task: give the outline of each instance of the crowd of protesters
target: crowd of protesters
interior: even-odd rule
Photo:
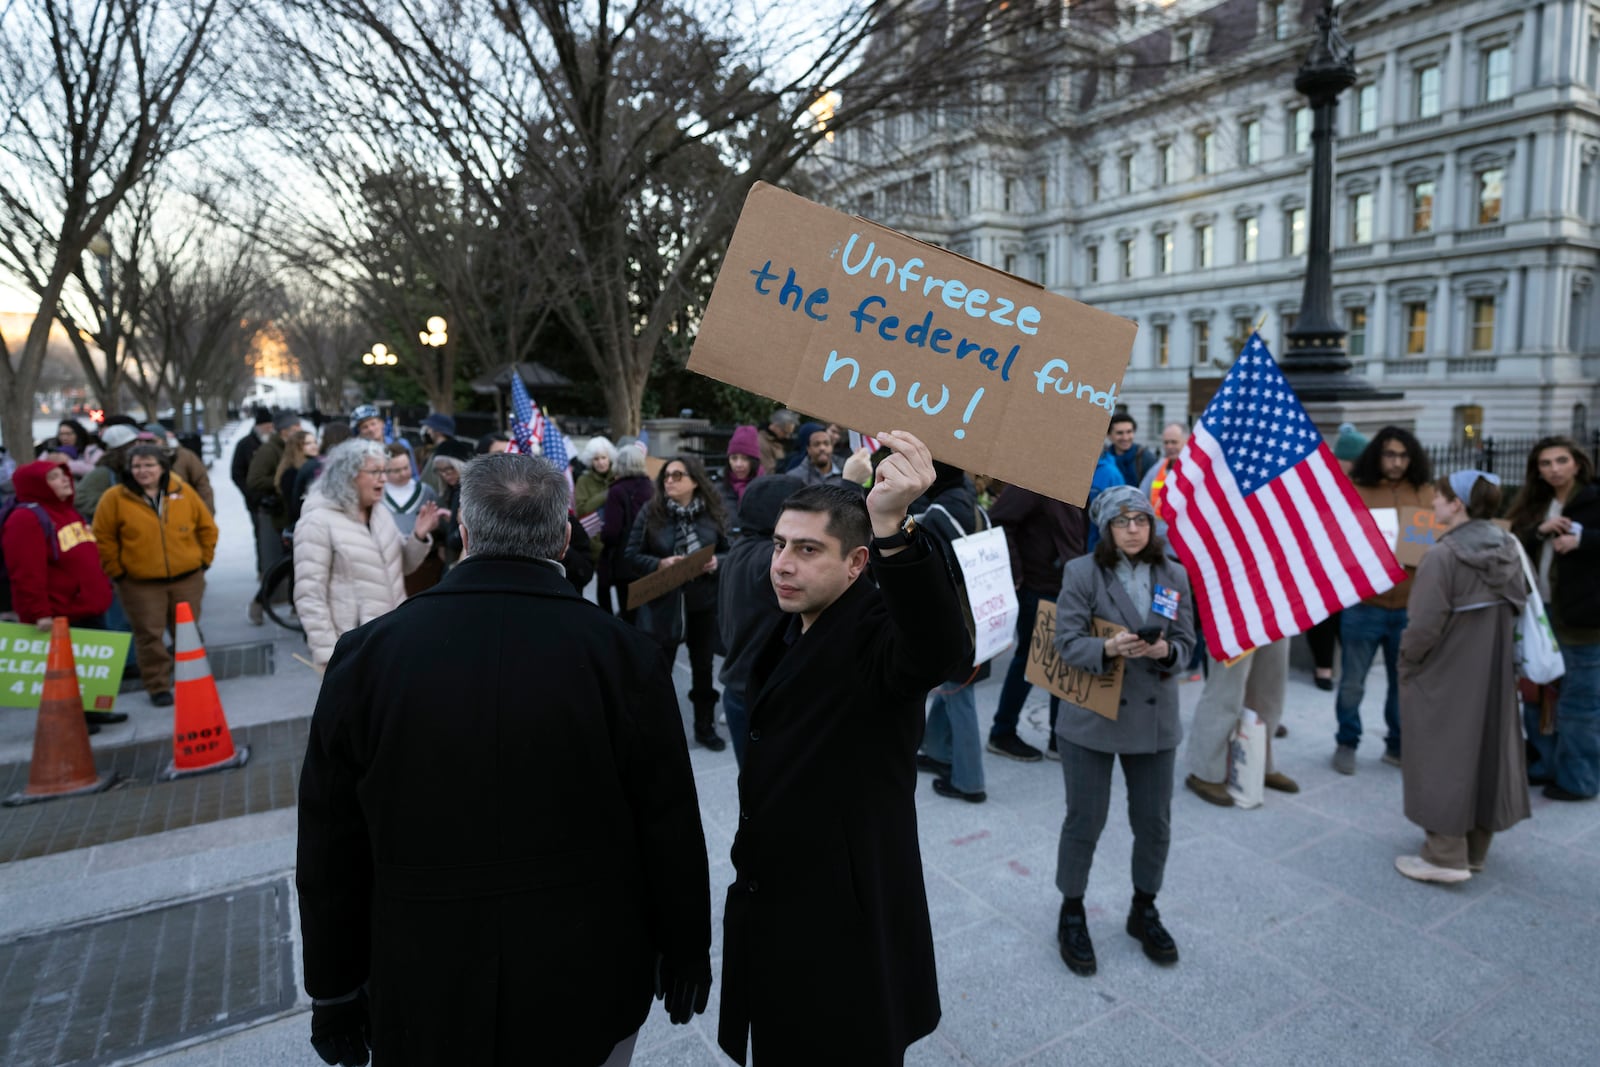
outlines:
[[[838,951],[895,978],[857,989],[831,1025],[891,1059],[937,1018],[910,796],[919,770],[942,799],[986,802],[985,754],[1026,763],[1060,761],[1066,802],[1056,870],[1061,958],[1078,975],[1097,971],[1084,896],[1120,762],[1134,840],[1127,931],[1156,963],[1175,964],[1179,949],[1155,905],[1163,884],[1180,747],[1186,788],[1207,803],[1231,808],[1232,736],[1247,708],[1266,729],[1264,788],[1288,794],[1300,788],[1274,757],[1291,666],[1287,638],[1223,664],[1206,657],[1186,568],[1166,540],[1162,496],[1181,473],[1187,428],[1162,426],[1159,452],[1141,445],[1132,416],[1114,415],[1084,509],[934,461],[917,439],[889,433],[877,453],[848,446],[846,430],[780,410],[763,426],[738,426],[714,474],[694,454],[651,456],[646,440],[589,438],[562,475],[564,522],[523,545],[506,525],[519,509],[515,494],[556,492],[542,473],[496,458],[516,446],[504,433],[462,441],[450,416],[429,415],[418,445],[397,437],[374,406],[312,432],[296,414],[260,412],[232,455],[231,476],[245,496],[261,573],[292,552],[292,600],[316,667],[333,675],[375,625],[428,590],[481,596],[497,555],[539,563],[533,597],[582,596],[592,580],[599,614],[558,610],[561,626],[637,635],[602,652],[577,642],[570,655],[613,671],[617,649],[654,661],[651,685],[669,689],[678,648],[688,649],[688,739],[716,754],[732,739],[743,807],[728,907],[722,1045],[742,1063],[747,1036],[768,1048],[808,1046],[789,996],[817,951]],[[1600,491],[1591,457],[1569,437],[1545,437],[1532,448],[1515,498],[1487,471],[1436,471],[1410,431],[1386,425],[1368,437],[1346,424],[1331,444],[1368,509],[1431,510],[1438,543],[1395,585],[1322,621],[1308,633],[1317,688],[1328,691],[1333,769],[1355,775],[1364,713],[1382,705],[1383,761],[1402,774],[1405,815],[1423,831],[1419,852],[1394,860],[1399,873],[1423,882],[1462,882],[1485,865],[1492,837],[1530,816],[1529,786],[1560,802],[1600,795]],[[219,536],[204,462],[157,427],[114,416],[97,435],[69,420],[15,476],[2,530],[11,609],[23,623],[104,626],[125,618],[151,702],[171,704],[172,660],[165,639],[178,600],[199,609]],[[992,527],[1004,531],[1019,608],[1011,656],[976,665],[955,543]],[[1120,676],[1120,713],[1110,718],[1050,693],[1048,737],[1040,749],[1018,734],[1039,604],[1055,599],[1054,655],[1082,673]],[[818,926],[807,945],[768,945],[765,883],[826,910],[839,867],[868,881],[886,941],[869,950]],[[1519,619],[1542,602],[1564,672],[1542,686],[1520,677]],[[705,1006],[698,948],[679,946],[671,965],[682,988],[669,996],[674,1022]],[[677,775],[688,765],[637,708],[606,720]],[[634,593],[694,555],[694,573],[642,601]],[[1202,686],[1186,735],[1177,693],[1185,681]],[[978,683],[1003,671],[995,705],[980,709]],[[324,1022],[351,1001],[322,986]],[[1384,685],[1368,694],[1369,671],[1382,653]],[[893,714],[867,715],[867,691]],[[427,611],[449,618],[448,596]],[[684,815],[670,832],[692,838]]]

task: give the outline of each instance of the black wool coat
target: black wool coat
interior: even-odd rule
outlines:
[[[885,560],[874,555],[875,588],[862,576],[799,637],[799,623],[776,630],[756,659],[747,693],[751,697],[749,745],[739,783],[740,821],[732,853],[737,878],[727,892],[719,1034],[721,1048],[743,1065],[748,1032],[758,1067],[844,1063],[864,1065],[899,1064],[907,1045],[935,1029],[940,1015],[932,940],[913,803],[917,775],[914,758],[923,734],[925,695],[973,652],[944,563],[922,542]]]
[[[709,967],[710,921],[708,866],[693,777],[675,695],[665,663],[650,639],[581,598],[551,566],[534,561],[468,557],[431,589],[340,638],[323,680],[300,784],[297,874],[307,992],[314,998],[335,998],[368,984],[375,1063],[383,1065],[601,1063],[616,1043],[639,1028],[650,1007],[657,953],[695,974]]]

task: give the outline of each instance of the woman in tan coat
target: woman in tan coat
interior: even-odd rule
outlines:
[[[198,492],[170,469],[169,454],[155,444],[138,444],[126,456],[127,480],[112,487],[98,501],[93,526],[103,569],[114,580],[133,633],[142,680],[153,705],[172,706],[173,657],[165,642],[166,631],[175,629],[174,613],[178,602],[187,602],[198,620],[205,588],[204,572],[213,562],[218,533],[212,514]]]
[[[1482,868],[1492,836],[1529,816],[1528,790],[1516,696],[1513,629],[1528,594],[1520,553],[1512,537],[1489,521],[1499,511],[1498,477],[1469,469],[1435,482],[1434,516],[1443,534],[1421,561],[1411,587],[1408,625],[1400,644],[1401,728],[1408,741],[1402,769],[1405,815],[1427,833],[1420,854],[1397,857],[1396,869],[1414,880],[1447,883],[1464,881]]]
[[[416,515],[411,535],[403,535],[382,502],[386,483],[387,452],[382,444],[359,438],[340,444],[328,454],[321,475],[307,498],[294,534],[294,602],[316,666],[325,668],[340,635],[390,611],[405,599],[404,575],[417,569],[431,549],[430,535],[441,519],[437,503],[424,504]]]

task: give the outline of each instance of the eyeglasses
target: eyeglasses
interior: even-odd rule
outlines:
[[[688,477],[687,472],[680,470],[669,470],[664,473],[663,478],[667,481],[676,481]]]
[[[383,477],[386,472],[385,468],[369,468],[363,467],[358,470],[358,474],[372,476]]]
[[[1130,527],[1149,527],[1151,523],[1150,517],[1142,514],[1116,516],[1108,524],[1114,529],[1126,529]]]

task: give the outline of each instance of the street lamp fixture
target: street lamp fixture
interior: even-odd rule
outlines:
[[[1302,402],[1391,399],[1400,394],[1380,392],[1364,378],[1353,373],[1353,365],[1344,345],[1346,330],[1334,319],[1332,293],[1332,253],[1331,230],[1336,98],[1358,80],[1353,51],[1340,32],[1338,11],[1333,0],[1324,0],[1311,50],[1295,77],[1295,89],[1309,98],[1313,116],[1312,144],[1313,156],[1307,263],[1302,299],[1295,326],[1288,331],[1287,350],[1279,354],[1282,370]]]
[[[448,339],[446,320],[439,316],[433,316],[428,319],[425,325],[425,329],[419,332],[419,340],[422,345],[437,349],[447,343]]]
[[[372,348],[361,357],[364,365],[371,366],[395,366],[398,362],[398,356],[381,343],[375,343]]]

